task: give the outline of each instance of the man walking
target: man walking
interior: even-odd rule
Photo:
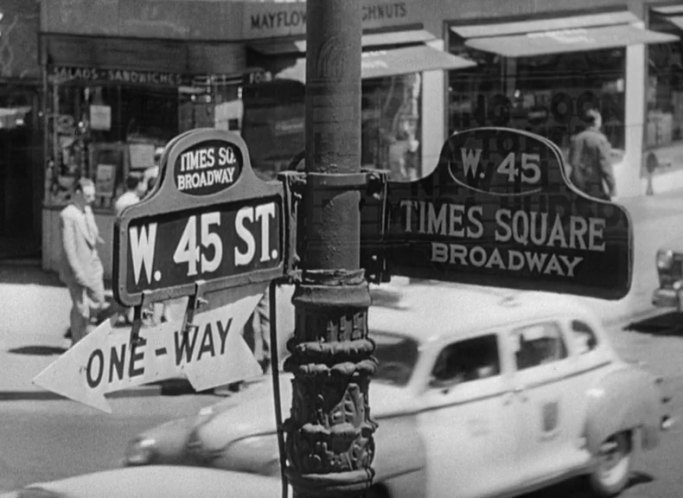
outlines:
[[[101,241],[92,210],[90,206],[95,199],[95,186],[91,180],[84,178],[77,181],[71,201],[60,213],[61,250],[59,265],[60,278],[68,287],[72,302],[70,316],[71,336],[74,344],[84,337],[93,327],[90,323],[91,310],[101,310],[105,304],[103,274],[103,267],[97,251],[96,244]]]
[[[600,131],[602,124],[602,117],[597,110],[591,109],[586,112],[584,119],[587,126],[585,130],[572,137],[569,153],[569,163],[571,167],[570,179],[575,186],[590,196],[609,201],[615,194],[615,183],[610,156],[611,146],[605,135]]]

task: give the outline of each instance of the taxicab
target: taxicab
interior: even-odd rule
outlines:
[[[370,496],[393,497],[476,497],[511,496],[535,489],[582,474],[598,496],[613,496],[626,487],[636,452],[656,448],[663,430],[670,424],[667,401],[660,380],[640,367],[622,362],[614,351],[598,318],[575,298],[551,293],[519,292],[490,288],[424,284],[405,286],[398,301],[390,306],[372,306],[369,312],[370,335],[375,340],[379,368],[370,385],[369,399],[373,417],[379,425],[375,435],[376,453],[373,465],[376,475]],[[231,398],[201,411],[197,417],[174,422],[146,431],[130,443],[127,453],[127,464],[182,463],[273,475],[280,474],[271,382],[265,382],[248,390],[239,402]],[[291,400],[291,381],[281,379],[282,412],[287,415]]]

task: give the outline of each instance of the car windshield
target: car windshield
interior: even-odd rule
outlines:
[[[418,357],[418,344],[413,340],[407,337],[390,333],[372,331],[370,336],[376,343],[375,355],[379,363],[377,371],[373,377],[373,381],[375,380],[401,386],[406,385],[410,379]]]

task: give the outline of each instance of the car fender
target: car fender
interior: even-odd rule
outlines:
[[[586,428],[586,440],[588,449],[592,454],[596,454],[602,442],[612,435],[626,430],[639,429],[642,436],[641,445],[642,449],[652,449],[658,444],[661,418],[661,397],[653,376],[647,372],[626,365],[609,373],[587,392],[588,398]]]
[[[377,418],[378,425],[375,435],[376,454],[373,464],[376,473],[373,483],[381,483],[387,490],[390,498],[403,497],[425,496],[426,490],[425,448],[416,426],[416,416],[407,413],[394,416]]]

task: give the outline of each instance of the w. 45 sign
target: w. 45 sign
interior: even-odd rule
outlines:
[[[226,230],[221,228],[226,220],[230,224],[232,216],[216,211],[194,215],[189,217],[180,240],[173,255],[173,263],[187,263],[187,276],[192,277],[201,274],[210,274],[219,270],[224,263],[236,269],[240,267],[253,267],[257,264],[278,261],[281,250],[278,246],[278,234],[272,230],[277,227],[276,216],[278,212],[275,201],[260,205],[242,207],[236,212],[233,223],[234,237],[228,237],[226,241],[220,236],[225,234]],[[229,253],[232,248],[232,254],[227,254],[228,261],[224,259],[224,247],[227,243]],[[212,254],[209,258],[206,254]]]
[[[126,280],[126,293],[133,294],[178,286],[193,280],[209,280],[277,267],[281,262],[282,249],[279,233],[281,210],[275,199],[253,205],[242,206],[226,205],[214,207],[209,212],[178,213],[174,215],[143,218],[134,221],[129,226],[128,274]]]
[[[125,209],[118,218],[115,231],[114,288],[116,300],[127,306],[141,305],[143,299],[149,302],[195,294],[200,281],[204,292],[270,281],[284,274],[285,231],[284,226],[284,189],[281,182],[263,182],[252,171],[246,146],[239,136],[218,130],[206,129],[193,131],[177,137],[167,145],[160,166],[161,177],[159,189],[153,192],[150,197]]]

